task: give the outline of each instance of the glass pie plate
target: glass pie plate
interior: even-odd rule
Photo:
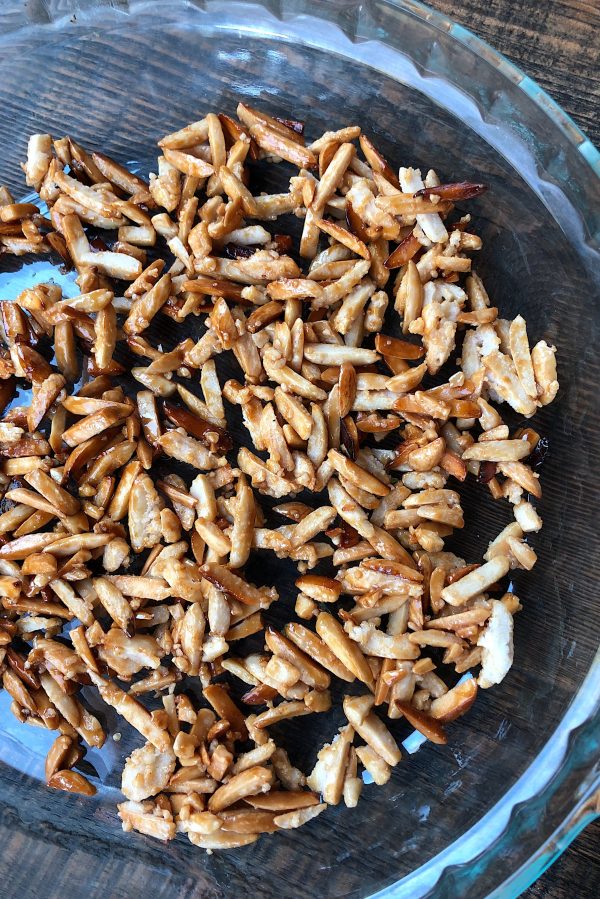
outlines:
[[[515,573],[514,584],[525,608],[516,621],[514,666],[499,688],[481,692],[471,712],[451,726],[449,746],[417,745],[406,729],[397,731],[407,750],[387,786],[366,788],[357,809],[331,808],[305,828],[264,838],[249,848],[209,856],[181,837],[165,846],[137,834],[123,834],[115,810],[122,761],[137,741],[122,727],[123,739],[87,756],[99,774],[97,796],[90,800],[45,789],[42,764],[50,736],[12,721],[5,702],[0,707],[1,895],[29,899],[151,896],[155,899],[234,896],[364,896],[377,893],[397,897],[517,896],[597,813],[599,797],[600,616],[597,609],[600,550],[598,503],[600,310],[599,298],[600,160],[596,149],[538,86],[469,32],[412,0],[225,2],[68,2],[64,0],[5,0],[0,6],[0,181],[23,194],[20,168],[29,132],[66,133],[146,172],[155,169],[156,139],[214,108],[232,113],[240,97],[269,111],[306,120],[309,134],[358,122],[393,163],[435,168],[445,180],[486,181],[491,189],[470,208],[485,243],[476,265],[503,316],[525,315],[531,338],[557,344],[561,390],[556,402],[536,416],[537,428],[549,438],[550,451],[542,469],[544,530],[532,541],[540,561],[531,572]],[[488,540],[510,520],[510,509],[487,502],[480,491],[473,494],[463,552],[470,561],[480,558]],[[317,746],[332,736],[340,720],[323,714],[316,723],[289,726],[288,739],[299,762],[310,766]],[[291,576],[281,565],[262,571],[263,583],[276,583],[289,603]],[[14,297],[14,273],[0,256],[0,295]],[[27,281],[43,275],[42,269],[26,263],[21,276]]]

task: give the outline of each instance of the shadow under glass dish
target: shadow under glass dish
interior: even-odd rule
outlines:
[[[331,808],[306,828],[262,838],[250,848],[208,856],[182,837],[166,846],[136,834],[123,834],[115,811],[122,762],[141,739],[120,722],[121,741],[87,756],[103,783],[92,801],[49,791],[42,784],[43,757],[52,737],[14,722],[5,702],[1,707],[0,780],[5,811],[1,826],[4,846],[0,869],[12,895],[46,897],[134,896],[150,888],[154,899],[232,896],[364,896],[395,884],[394,895],[417,896],[460,856],[448,848],[495,807],[536,759],[563,718],[592,664],[600,633],[594,586],[599,573],[598,517],[593,498],[598,491],[598,283],[587,269],[594,256],[577,231],[577,218],[555,186],[544,187],[544,203],[518,172],[527,159],[518,143],[507,140],[503,156],[447,108],[413,87],[380,72],[375,48],[372,67],[326,49],[285,41],[286,25],[258,7],[230,3],[231,20],[177,4],[132,5],[130,15],[101,10],[93,28],[86,19],[13,34],[0,57],[0,178],[20,197],[24,183],[17,163],[25,157],[27,135],[35,131],[72,135],[85,146],[100,149],[146,173],[156,171],[157,139],[212,109],[233,113],[240,98],[273,113],[305,120],[307,136],[357,122],[392,163],[435,168],[443,180],[485,181],[491,189],[474,203],[465,204],[485,245],[474,263],[502,317],[524,314],[532,344],[542,338],[557,345],[561,390],[555,403],[535,416],[534,426],[550,440],[550,452],[542,470],[544,530],[531,540],[540,560],[532,572],[515,572],[514,587],[525,607],[515,620],[515,663],[502,686],[481,693],[469,715],[449,727],[449,746],[426,745],[404,758],[385,787],[366,786],[357,809]],[[480,560],[489,540],[512,518],[509,504],[490,502],[483,487],[472,488],[464,508],[468,527],[456,545],[468,562]],[[330,740],[343,720],[339,709],[329,714],[297,719],[280,730],[295,762],[309,770],[322,743]],[[586,163],[549,119],[547,171],[574,194],[585,192]],[[405,12],[397,11],[397,39],[415,59],[444,53],[458,53],[461,46]],[[259,583],[276,584],[282,598],[269,614],[277,624],[293,606],[295,569],[264,554],[247,571]],[[482,59],[473,73],[473,92],[484,104],[508,103],[508,82]],[[469,896],[483,895],[526,858],[514,838],[514,857],[505,858],[495,875],[468,867]],[[349,23],[359,4],[327,2],[321,13]],[[15,275],[0,257],[0,294],[3,299],[17,294]],[[438,884],[436,895],[458,895],[443,885],[463,883],[460,871]],[[554,819],[546,807],[539,808],[540,830],[549,837]],[[314,21],[315,43],[327,43],[330,26]],[[419,880],[410,875],[426,863],[433,876]],[[26,268],[21,277],[48,277],[43,268]],[[399,721],[394,732],[402,741],[411,731]],[[363,4],[374,16],[390,4]],[[568,240],[557,221],[575,223]],[[283,163],[279,176],[283,186],[292,170]],[[487,848],[489,832],[481,830],[481,851]],[[556,806],[558,824],[570,809]]]

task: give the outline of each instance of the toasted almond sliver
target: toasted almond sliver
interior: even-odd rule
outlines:
[[[447,739],[444,728],[436,719],[424,712],[417,709],[406,702],[395,700],[395,705],[402,713],[405,718],[421,733],[434,743],[439,744],[447,744]]]
[[[41,494],[49,501],[53,503],[60,512],[65,515],[74,515],[79,511],[80,503],[65,490],[58,485],[50,476],[40,469],[36,469],[25,476],[25,479]]]
[[[336,470],[340,474],[360,488],[378,496],[385,496],[391,491],[389,487],[356,463],[344,456],[336,450],[333,449],[329,451],[328,457],[333,466]]]
[[[323,219],[319,219],[315,223],[319,229],[333,238],[359,256],[368,260],[372,257],[369,250],[365,243],[348,230],[342,227],[335,222]]]
[[[328,344],[306,344],[304,348],[304,354],[306,359],[320,365],[340,365],[346,361],[354,365],[368,365],[377,361],[378,355],[375,351],[367,349]]]
[[[273,774],[269,769],[259,766],[255,766],[235,775],[225,784],[217,789],[209,799],[208,808],[214,812],[218,812],[249,796],[268,791],[273,781]]]
[[[198,178],[204,178],[214,174],[214,168],[202,159],[180,150],[169,149],[168,147],[163,147],[164,158],[179,171],[187,175],[191,175]]]
[[[390,732],[380,718],[371,711],[374,703],[373,697],[364,695],[355,697],[345,696],[343,702],[344,712],[349,722],[359,735],[370,746],[391,766],[398,764],[401,759],[401,753]]]
[[[89,673],[102,698],[120,714],[151,743],[161,752],[171,752],[171,740],[167,731],[157,726],[149,712],[136,700],[123,691],[113,683],[104,679],[90,670]]]
[[[517,461],[524,458],[530,454],[530,448],[528,442],[521,440],[486,440],[475,444],[473,444],[465,449],[462,456],[463,460],[501,462],[510,462]]]
[[[548,405],[555,397],[559,388],[557,377],[556,360],[556,348],[548,345],[545,341],[541,340],[533,348],[531,352],[531,360],[533,365],[535,377],[538,387],[538,398],[542,405]]]
[[[316,159],[311,151],[301,146],[296,142],[278,134],[265,125],[258,123],[250,127],[250,133],[260,148],[272,155],[280,157],[300,167],[312,167],[316,165]]]
[[[115,408],[107,410],[102,410],[89,415],[77,422],[63,433],[63,439],[69,446],[74,447],[107,430],[125,419],[131,412],[131,408],[123,404],[119,404],[119,408]]]
[[[261,589],[255,587],[221,565],[214,563],[210,563],[199,568],[201,576],[215,585],[218,589],[230,594],[243,603],[249,605],[255,603],[260,604],[268,604],[270,593],[265,588]]]
[[[316,689],[323,690],[328,688],[330,683],[330,676],[319,666],[314,664],[312,660],[308,657],[293,643],[270,627],[265,630],[265,642],[271,651],[292,664],[300,673],[303,682]]]
[[[432,717],[445,723],[452,721],[464,714],[471,707],[475,700],[478,690],[476,678],[470,678],[458,684],[443,695],[434,699],[431,704],[430,713]]]
[[[188,838],[194,845],[204,849],[212,851],[239,848],[251,844],[259,838],[259,833],[237,833],[223,830],[208,834],[200,834],[192,832],[188,832]]]
[[[159,437],[157,442],[167,455],[189,464],[198,469],[207,471],[218,467],[219,462],[218,457],[208,450],[201,442],[182,433],[178,429],[166,432]]]
[[[295,582],[297,587],[303,592],[318,602],[336,602],[340,595],[341,591],[341,583],[337,580],[323,575],[307,574],[299,577]]]
[[[462,605],[471,598],[483,592],[489,587],[507,574],[510,566],[509,559],[505,556],[499,555],[452,584],[442,589],[441,596],[449,604],[455,606]]]
[[[55,506],[34,491],[23,488],[18,488],[7,491],[5,495],[7,500],[20,504],[28,505],[30,508],[39,510],[48,514],[52,517],[55,513]]]
[[[355,675],[348,669],[319,637],[302,625],[291,622],[286,625],[284,631],[286,636],[308,655],[312,657],[317,663],[331,672],[344,681],[351,682],[355,681]]]
[[[362,508],[358,505],[341,485],[337,479],[333,478],[329,482],[328,487],[329,497],[332,504],[336,509],[341,518],[367,540],[371,540],[374,536],[375,532],[375,528],[368,519],[366,514]]]
[[[222,687],[218,685],[210,685],[204,689],[204,695],[207,700],[221,717],[226,719],[235,730],[241,739],[246,739],[247,735],[247,730],[243,716],[233,701]]]
[[[519,379],[524,389],[529,396],[535,399],[537,395],[536,381],[535,379],[525,321],[520,314],[511,323],[509,335],[511,353]]]
[[[128,316],[124,324],[124,329],[127,334],[132,335],[140,334],[147,329],[151,321],[168,299],[172,283],[170,274],[166,273],[146,292],[134,301]]]
[[[270,379],[278,383],[287,388],[298,396],[317,402],[321,402],[325,400],[327,396],[324,390],[318,387],[286,365],[280,365],[278,356],[275,351],[267,350],[263,358],[263,364],[266,372]]]
[[[113,582],[101,577],[94,580],[94,588],[103,606],[119,627],[126,632],[129,630],[130,624],[133,618],[133,610],[121,592]]]
[[[161,148],[184,149],[205,142],[208,138],[208,122],[206,118],[192,123],[180,130],[164,137],[157,143]]]
[[[327,506],[324,506],[311,512],[306,516],[294,527],[289,539],[292,548],[297,548],[310,540],[321,532],[326,530],[336,516],[336,511],[333,507]]]
[[[246,801],[254,808],[278,812],[282,812],[295,809],[306,808],[312,807],[319,804],[318,795],[314,792],[295,790],[276,790],[257,796],[248,797]]]
[[[424,630],[411,632],[408,636],[408,640],[413,644],[421,646],[428,646],[448,648],[454,646],[458,646],[462,647],[465,645],[463,640],[455,634],[437,629],[428,629]]]
[[[277,408],[281,415],[288,421],[303,440],[309,439],[313,429],[313,421],[312,417],[301,402],[291,394],[286,392],[279,387],[276,387],[274,397]]]
[[[290,701],[288,702],[282,702],[277,706],[266,711],[257,716],[254,722],[254,727],[261,729],[266,728],[283,720],[290,718],[302,716],[310,713],[311,710],[302,701]]]
[[[343,628],[329,613],[321,612],[317,619],[316,625],[317,633],[343,665],[371,689],[375,687],[372,671],[365,657],[356,643],[349,639]]]
[[[536,403],[526,392],[522,386],[511,358],[496,350],[495,350],[482,358],[486,369],[486,379],[491,382],[494,388],[504,401],[508,402],[517,412],[528,417],[536,411]],[[532,361],[535,368],[535,357],[532,352]]]
[[[95,795],[96,789],[85,777],[76,771],[66,770],[59,770],[52,774],[47,783],[50,788],[63,790],[64,791],[89,796]]]
[[[223,831],[232,831],[238,834],[248,834],[271,833],[277,830],[274,820],[274,813],[257,809],[236,809],[234,810],[226,810],[220,813],[221,826]]]
[[[94,624],[94,617],[92,613],[92,603],[78,596],[70,585],[65,580],[57,579],[50,582],[51,587],[56,595],[71,613],[85,625],[90,626]]]
[[[113,536],[109,534],[85,533],[81,533],[70,536],[57,539],[55,535],[53,541],[48,545],[43,548],[43,552],[49,552],[55,556],[62,557],[69,556],[81,550],[93,550],[103,546],[110,542]]]
[[[294,829],[303,825],[323,812],[327,807],[326,802],[321,804],[279,815],[274,818],[274,823],[281,829]]]

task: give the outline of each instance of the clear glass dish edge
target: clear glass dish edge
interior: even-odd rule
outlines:
[[[513,839],[513,832],[536,831],[541,811],[556,795],[569,775],[575,775],[576,785],[572,787],[573,805],[568,815],[545,837],[535,852],[487,893],[499,899],[518,895],[558,857],[589,822],[600,815],[600,650],[577,694],[542,753],[505,796],[480,821],[443,852],[404,879],[375,895],[383,897],[446,895],[449,886],[473,889],[468,895],[478,895],[477,882],[483,869],[488,870]],[[35,35],[49,25],[79,28],[117,24],[120,17],[145,7],[168,15],[171,8],[183,5],[157,0],[142,2],[119,0],[98,0],[94,3],[65,0],[34,0],[26,5],[8,0],[0,11],[0,44]],[[590,177],[600,176],[600,153],[573,121],[544,90],[506,58],[474,34],[416,0],[385,0],[385,5],[424,20],[486,60],[528,96],[560,130],[590,167]],[[305,19],[320,18],[317,4],[306,14],[305,4],[278,0],[225,2],[221,0],[191,0],[185,4],[215,29],[231,27],[232,13],[239,12],[238,28],[247,27],[247,8],[250,3],[270,15],[274,29],[285,20],[286,33],[280,36],[287,40],[295,36],[308,41]],[[332,29],[339,31],[338,51],[348,53],[347,40],[366,40],[366,36],[359,31],[358,18],[354,35],[327,21],[328,40]],[[561,225],[573,222],[572,213],[584,218],[584,210],[566,208]],[[338,1],[340,11],[373,5]],[[578,228],[578,238],[589,247],[596,262],[597,254]],[[543,200],[539,172],[535,172],[537,182],[532,185]],[[230,21],[228,26],[218,22],[225,6]],[[378,42],[385,46],[385,35],[378,34]],[[401,55],[399,49],[390,47],[394,54]],[[295,26],[295,33],[290,34],[290,26]]]

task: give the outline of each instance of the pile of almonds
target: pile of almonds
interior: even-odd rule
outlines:
[[[167,841],[181,831],[206,850],[240,847],[269,832],[301,826],[333,803],[358,804],[364,771],[383,785],[400,759],[398,718],[437,743],[446,743],[446,725],[470,708],[479,690],[501,682],[512,664],[513,617],[521,602],[500,585],[511,569],[533,567],[537,556],[526,539],[543,525],[533,503],[542,493],[531,455],[543,445],[533,428],[511,429],[497,409],[504,404],[526,419],[557,395],[555,349],[542,340],[530,348],[525,320],[500,318],[471,262],[482,243],[458,205],[482,194],[485,185],[468,182],[441,184],[435,173],[403,167],[396,172],[357,125],[305,140],[303,122],[275,118],[240,102],[236,117],[212,113],[161,139],[157,171],[146,181],[103,153],[87,151],[70,137],[31,136],[24,172],[41,203],[18,203],[0,186],[0,247],[3,255],[45,254],[75,271],[79,295],[66,297],[52,280],[1,301],[0,420],[0,673],[18,720],[57,732],[45,766],[50,787],[91,795],[96,787],[76,769],[88,746],[102,747],[106,730],[85,704],[91,689],[138,732],[142,741],[125,762],[119,811],[123,826]],[[512,510],[511,521],[488,546],[482,562],[469,562],[444,546],[465,524],[459,486],[469,477]],[[329,712],[333,685],[343,686],[346,723],[319,752],[309,776],[295,768],[269,728],[289,718]],[[250,580],[244,566],[259,551],[269,581],[269,553],[297,567],[295,598]],[[273,163],[289,163],[294,169],[284,193],[254,195],[254,170]],[[248,438],[236,446],[227,418],[237,406]],[[180,342],[164,347],[164,316],[183,328]],[[291,214],[303,227],[298,246],[280,221]],[[287,622],[281,631],[272,626],[269,608],[284,603]],[[238,378],[223,378],[221,362],[228,356],[237,366]],[[160,697],[152,712],[141,697]]]

